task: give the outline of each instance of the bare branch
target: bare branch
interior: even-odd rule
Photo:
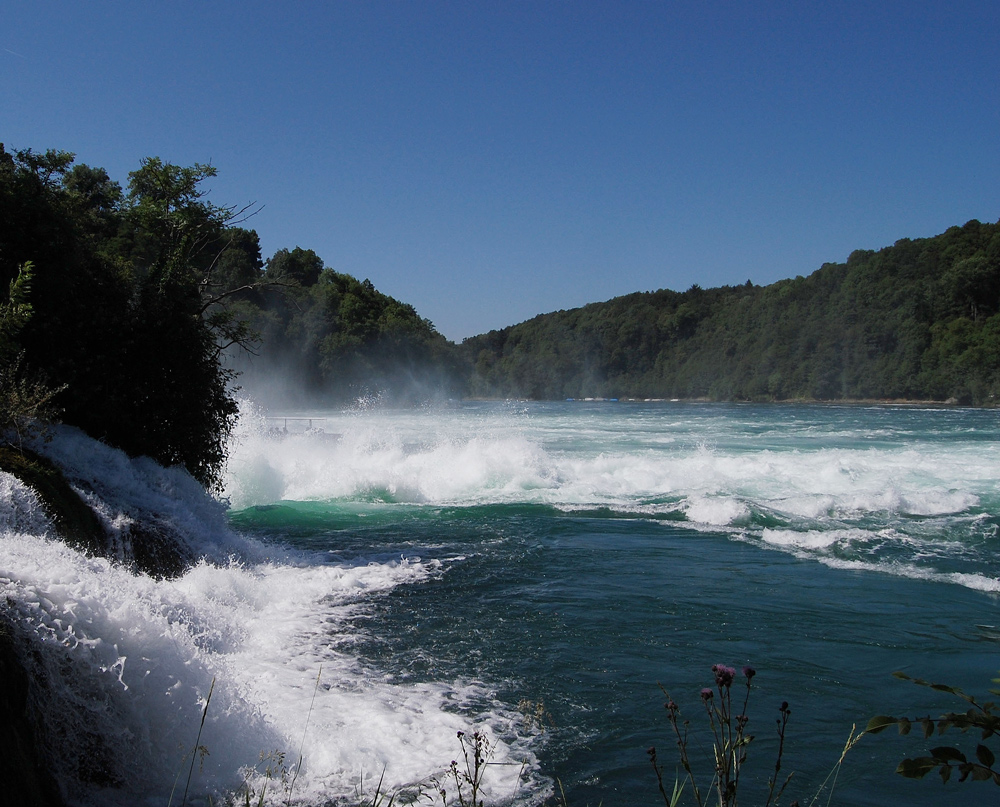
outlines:
[[[296,283],[262,279],[258,281],[238,287],[230,289],[219,294],[205,299],[199,313],[203,314],[214,305],[219,303],[229,297],[243,291],[252,291],[264,288],[278,287],[285,288],[298,286]],[[218,286],[221,284],[211,284],[204,281],[200,284],[202,292],[213,286]]]

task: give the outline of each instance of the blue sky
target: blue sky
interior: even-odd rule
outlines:
[[[930,236],[973,218],[997,222],[1000,214],[1000,2],[986,2],[512,2],[62,2],[6,0],[0,36],[0,139],[8,148],[65,149],[123,182],[145,155],[184,165],[211,162],[219,171],[210,196],[218,204],[263,203],[250,225],[259,231],[265,257],[282,247],[311,247],[334,269],[372,280],[378,289],[412,304],[449,338],[458,339],[553,311],[640,290],[772,281],[813,271],[826,261],[843,261],[854,248],[881,248],[900,238]]]

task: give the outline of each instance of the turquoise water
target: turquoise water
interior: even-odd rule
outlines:
[[[777,706],[786,699],[792,709],[782,773],[796,771],[787,793],[807,804],[833,766],[852,727],[879,713],[935,714],[958,705],[945,696],[890,677],[896,669],[984,694],[1000,668],[1000,536],[1000,416],[993,411],[905,407],[569,402],[556,404],[473,403],[423,411],[284,412],[280,419],[248,416],[234,451],[227,488],[231,527],[268,545],[287,548],[302,568],[418,569],[421,573],[357,591],[327,630],[296,628],[316,659],[337,652],[342,678],[364,697],[428,698],[428,703],[380,720],[359,718],[345,734],[325,738],[323,754],[370,745],[397,785],[439,773],[461,750],[450,736],[433,749],[406,741],[406,735],[454,734],[443,713],[474,726],[489,725],[498,744],[496,798],[539,804],[561,784],[570,805],[654,804],[659,799],[645,749],[654,744],[671,777],[675,755],[658,684],[665,686],[689,719],[703,788],[710,778],[705,720],[698,695],[716,662],[758,669],[749,711],[754,739],[744,789],[757,797],[775,764]],[[892,773],[899,759],[925,750],[919,737],[867,736],[851,751],[839,776],[834,804],[940,804],[941,781],[910,782]],[[382,734],[402,735],[391,751],[412,760],[384,759]]]

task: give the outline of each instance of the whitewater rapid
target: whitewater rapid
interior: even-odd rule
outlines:
[[[89,557],[62,543],[34,493],[9,474],[0,473],[0,592],[7,600],[7,614],[25,645],[25,663],[37,683],[52,768],[72,805],[180,804],[193,753],[197,756],[188,802],[194,804],[248,787],[267,790],[266,803],[320,804],[331,798],[371,794],[381,776],[390,788],[431,789],[461,749],[456,734],[479,730],[491,740],[495,770],[486,787],[519,793],[518,772],[534,768],[530,753],[514,753],[500,735],[511,735],[516,716],[493,704],[482,682],[467,680],[401,685],[360,664],[350,653],[354,625],[378,594],[442,574],[442,562],[408,558],[330,564],[323,555],[258,544],[229,530],[225,504],[210,499],[184,472],[127,457],[71,429],[59,428],[51,442],[37,446],[63,467],[70,482],[112,528],[155,514],[167,514],[183,540],[202,560],[177,579],[157,580],[106,559]]]
[[[400,506],[465,508],[500,505],[536,505],[583,514],[604,511],[621,516],[658,519],[696,531],[719,532],[840,568],[866,569],[912,577],[948,581],[984,591],[1000,592],[1000,570],[989,547],[1000,548],[1000,445],[995,438],[997,419],[989,412],[847,407],[756,407],[618,405],[613,414],[580,405],[511,404],[473,405],[454,410],[311,412],[299,418],[271,418],[248,408],[230,465],[226,493],[235,510],[282,501],[366,502]]]

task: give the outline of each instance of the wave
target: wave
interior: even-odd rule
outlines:
[[[430,415],[423,422],[361,417],[333,424],[339,431],[335,438],[317,431],[277,436],[251,417],[237,441],[226,481],[226,493],[235,509],[287,500],[382,500],[393,503],[471,506],[480,504],[524,502],[557,505],[643,505],[664,497],[705,498],[727,494],[803,516],[890,510],[919,516],[960,512],[979,504],[979,491],[993,492],[1000,454],[995,446],[898,448],[822,448],[774,450],[750,444],[735,449],[714,444],[707,437],[665,444],[661,433],[651,433],[623,448],[628,441],[617,431],[576,430],[569,441],[535,423],[508,418],[462,421]]]
[[[993,552],[966,557],[969,545],[996,544],[997,520],[979,518],[997,512],[1000,502],[995,482],[1000,469],[1000,449],[990,441],[948,441],[941,423],[931,422],[921,443],[910,412],[901,435],[881,412],[879,423],[831,424],[811,419],[783,430],[779,424],[727,418],[667,418],[662,412],[593,417],[531,409],[492,408],[457,411],[328,413],[322,421],[328,432],[275,433],[262,416],[245,418],[227,479],[227,494],[236,509],[284,502],[336,502],[344,506],[462,508],[541,506],[569,513],[656,518],[693,530],[723,531],[801,553],[810,545],[817,559],[841,530],[857,530],[869,537],[887,529],[922,541],[917,554],[934,545],[933,555],[964,559],[968,567],[984,562],[986,575],[1000,574]],[[898,540],[883,560],[897,562]],[[783,543],[775,538],[782,531],[798,537]]]
[[[157,579],[106,558],[89,556],[62,543],[33,491],[8,474],[0,474],[0,594],[5,598],[4,619],[24,650],[21,661],[30,673],[52,769],[73,804],[165,804],[186,773],[204,712],[205,720],[193,784],[199,801],[250,785],[263,787],[266,767],[294,769],[301,749],[303,764],[295,783],[295,803],[319,803],[365,790],[383,773],[388,787],[415,785],[443,772],[459,750],[456,733],[474,726],[494,744],[497,765],[489,786],[514,794],[520,786],[517,771],[535,769],[534,758],[515,728],[516,720],[502,704],[494,704],[484,683],[473,680],[399,683],[362,664],[351,654],[352,624],[387,592],[447,573],[441,562],[413,558],[365,559],[330,565],[324,555],[261,544],[229,530],[224,506],[208,497],[184,472],[129,458],[71,429],[59,429],[50,443],[35,446],[63,467],[70,482],[112,529],[147,517],[168,518],[201,560],[175,579]],[[285,792],[272,780],[273,797],[284,804]]]

